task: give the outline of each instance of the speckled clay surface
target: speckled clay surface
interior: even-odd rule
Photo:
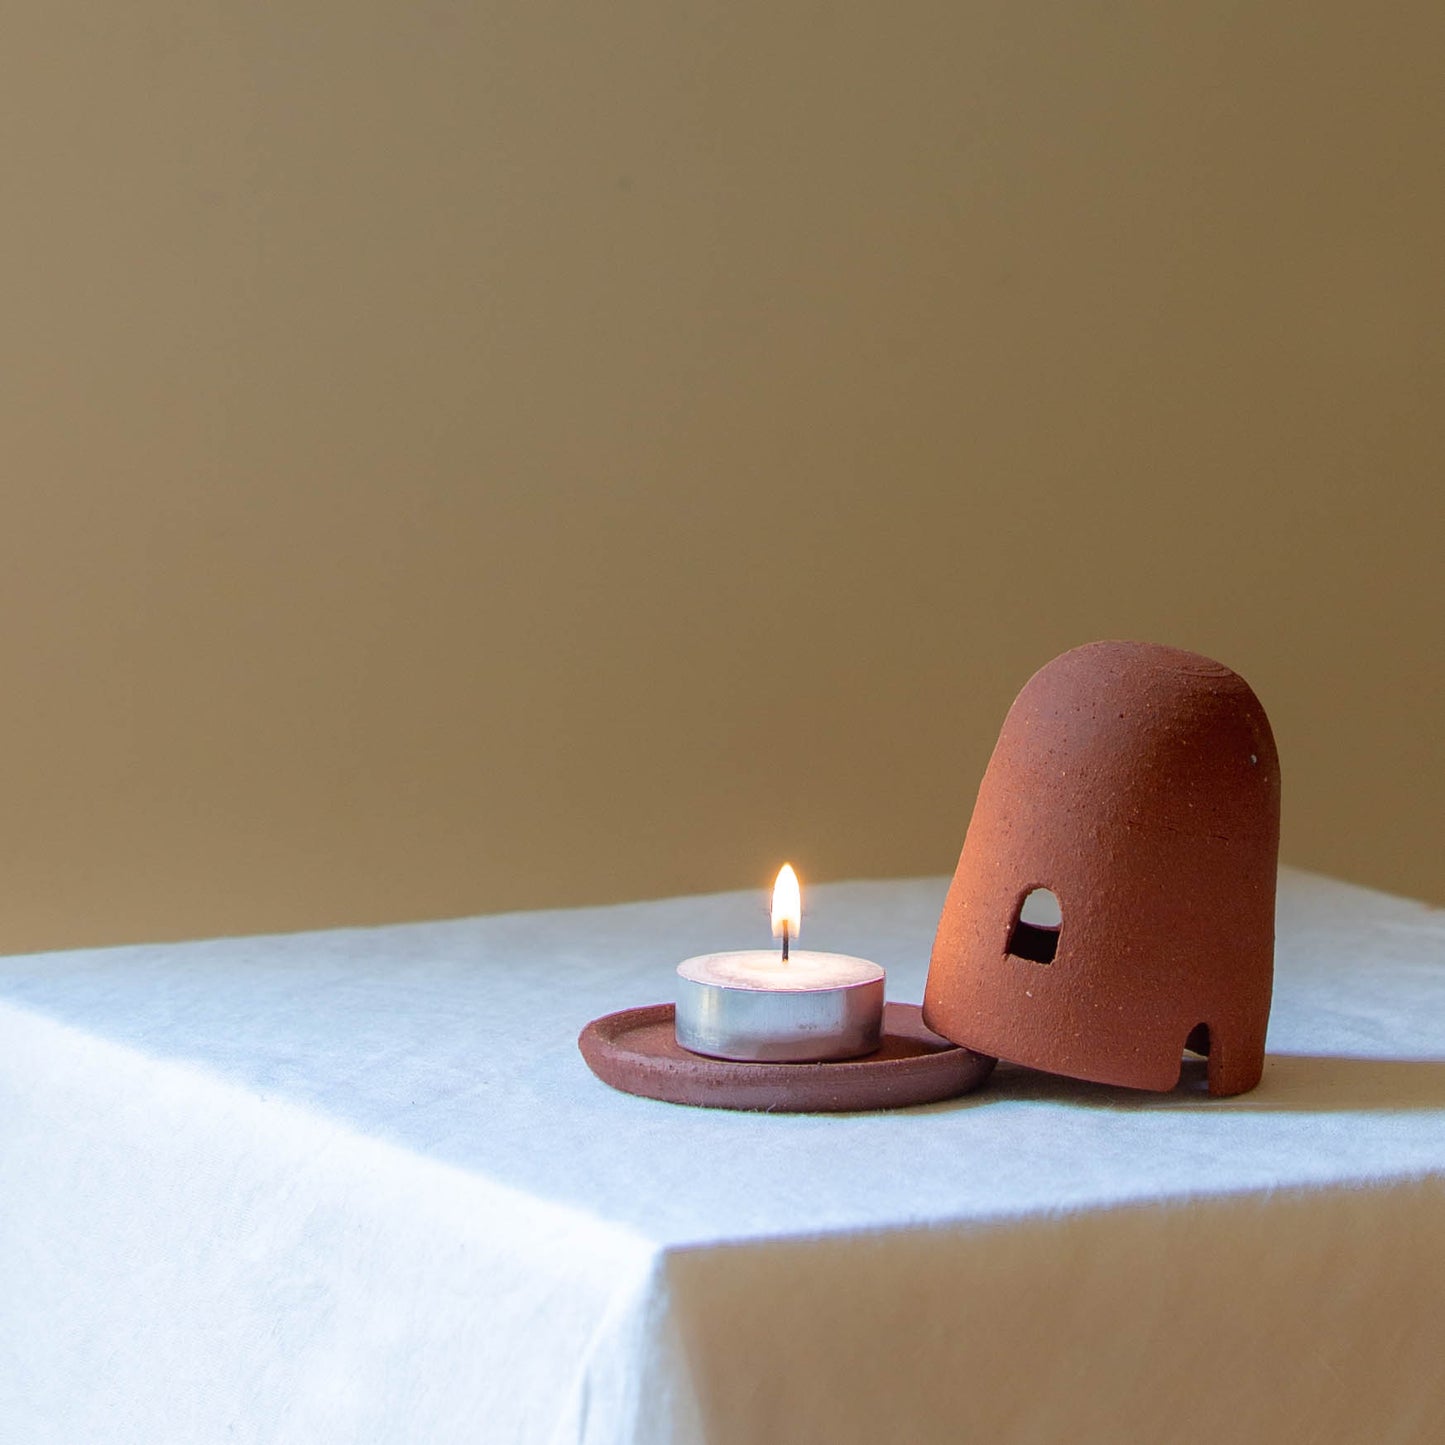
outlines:
[[[1229,668],[1193,653],[1146,643],[1100,642],[1072,650],[1045,666],[1024,687],[1006,719],[983,781],[935,941],[922,1011],[929,1026],[963,1046],[1043,1070],[1114,1085],[1166,1091],[1177,1082],[1186,1039],[1208,1048],[1210,1093],[1227,1096],[1252,1089],[1261,1076],[1272,983],[1281,772],[1268,719],[1250,687]],[[1035,962],[1014,932],[1022,899],[1037,886],[1057,895],[1063,915],[1051,962]]]
[[[818,1063],[743,1063],[713,1059],[690,1053],[675,1041],[673,1004],[622,1011],[593,1021],[582,1031],[578,1046],[595,1075],[619,1090],[669,1102],[726,1109],[778,1112],[842,1112],[886,1109],[946,1100],[979,1087],[993,1070],[996,1060],[949,1043],[926,1028],[918,1005],[885,1004],[882,1046],[863,1059]]]

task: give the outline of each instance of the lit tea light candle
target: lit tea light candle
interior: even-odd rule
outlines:
[[[880,1044],[886,973],[877,963],[846,955],[790,948],[801,927],[801,891],[794,869],[785,863],[773,889],[772,931],[781,941],[781,949],[714,953],[687,959],[677,967],[676,1035],[679,1045],[698,1054],[730,1060],[770,1062],[812,1062],[860,1057],[877,1049]]]

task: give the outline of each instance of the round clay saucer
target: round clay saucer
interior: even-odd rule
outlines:
[[[689,1052],[675,1041],[673,1004],[623,1010],[592,1021],[579,1035],[579,1049],[598,1078],[619,1090],[668,1102],[715,1108],[777,1112],[847,1112],[905,1107],[952,1098],[978,1087],[994,1069],[995,1059],[949,1043],[925,1027],[918,1005],[886,1003],[882,1044],[877,1051],[860,1059],[813,1063],[758,1063],[718,1060]]]

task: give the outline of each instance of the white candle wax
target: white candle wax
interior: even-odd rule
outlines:
[[[726,1059],[775,1062],[806,1062],[855,1057],[874,1051],[879,1045],[886,974],[878,964],[848,955],[794,949],[785,962],[778,950],[711,953],[678,964],[677,1041],[693,1052]]]

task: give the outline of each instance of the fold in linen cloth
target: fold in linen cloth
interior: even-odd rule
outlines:
[[[753,943],[761,906],[751,893],[373,929],[0,959],[0,1439],[21,1442],[537,1442],[541,1445],[766,1445],[770,1442],[1152,1441],[1182,1431],[1241,1441],[1434,1440],[1445,1401],[1445,914],[1288,869],[1281,877],[1276,997],[1264,1083],[1251,1095],[1212,1101],[1195,1064],[1172,1095],[1135,1094],[1003,1067],[979,1095],[913,1110],[857,1116],[769,1116],[690,1110],[612,1092],[590,1075],[574,1047],[577,1030],[595,1014],[669,998],[672,965],[690,953]],[[817,886],[808,918],[810,945],[872,956],[888,967],[891,998],[918,999],[946,879]]]

